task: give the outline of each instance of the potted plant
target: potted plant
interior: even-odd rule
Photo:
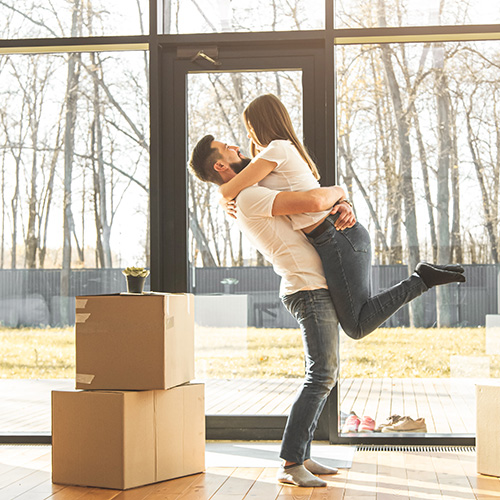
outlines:
[[[142,294],[144,289],[145,278],[149,275],[150,271],[144,268],[140,267],[128,267],[121,272],[126,276],[127,282],[127,293],[133,293]]]

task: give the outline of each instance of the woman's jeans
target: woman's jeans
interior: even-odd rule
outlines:
[[[304,345],[306,370],[304,383],[293,404],[288,418],[283,437],[280,458],[300,464],[310,457],[311,442],[321,413],[331,389],[335,386],[338,376],[339,354],[339,340],[337,316],[328,290],[324,289],[301,291],[282,297],[283,304],[297,320],[300,326]]]
[[[420,295],[428,289],[418,274],[414,273],[408,278],[375,296],[370,296],[371,258],[371,241],[367,230],[357,221],[353,227],[339,231],[335,228],[334,223],[338,218],[338,214],[328,216],[323,223],[306,236],[317,251],[321,258],[327,283],[340,324],[347,335],[354,339],[360,339],[372,332],[404,305]]]

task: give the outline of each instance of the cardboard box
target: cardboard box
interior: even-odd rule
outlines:
[[[154,294],[136,296],[126,295],[76,296],[76,389],[144,390],[165,389],[186,383],[194,378],[194,297],[190,294]]]
[[[188,384],[163,391],[52,391],[52,479],[54,483],[120,489],[126,489],[201,472],[205,469],[205,439],[204,384]]]
[[[500,477],[500,421],[497,416],[500,415],[500,385],[476,385],[477,409],[476,444],[477,466],[477,472],[481,474],[496,476]]]

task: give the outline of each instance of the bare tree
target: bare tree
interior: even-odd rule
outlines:
[[[401,181],[399,185],[402,193],[404,210],[404,223],[409,255],[408,264],[409,270],[413,271],[420,258],[420,250],[418,236],[412,170],[412,154],[410,140],[410,121],[409,110],[404,108],[400,87],[397,80],[392,62],[391,48],[387,45],[381,44],[380,49],[386,77],[397,125],[400,154],[400,168],[399,177]],[[412,324],[418,326],[423,324],[423,307],[421,301],[416,300],[410,303],[410,315]],[[384,0],[378,0],[378,14],[380,26],[386,26]]]
[[[452,157],[453,153],[451,130],[451,105],[447,80],[444,68],[445,60],[444,44],[436,42],[433,46],[434,76],[435,82],[435,94],[437,111],[438,153],[437,184],[437,259],[439,263],[446,263],[451,261],[451,248],[449,214],[450,198],[449,183]],[[437,305],[437,321],[438,327],[444,327],[451,326],[456,319],[453,313],[453,294],[449,287],[440,287],[436,289]]]
[[[75,233],[72,209],[72,187],[75,129],[77,117],[77,104],[79,91],[80,67],[81,55],[77,53],[70,53],[68,57],[68,69],[67,74],[65,128],[64,139],[64,188],[63,211],[63,240],[62,267],[60,283],[61,305],[61,322],[67,325],[69,317],[69,303],[63,298],[70,296],[71,243],[71,236]],[[71,34],[74,38],[79,35],[82,21],[81,17],[80,0],[74,0],[73,9]]]
[[[496,192],[488,189],[486,176],[485,175],[486,167],[480,154],[478,145],[480,138],[474,133],[472,123],[472,105],[471,102],[465,112],[466,120],[468,144],[480,189],[485,219],[485,227],[489,239],[491,251],[491,257],[494,263],[499,263],[498,220],[498,191],[499,187],[498,180],[498,169],[494,181],[494,186],[497,190]],[[470,100],[472,103],[472,96]]]
[[[39,235],[39,264],[40,268],[45,268],[45,259],[47,251],[47,239],[54,189],[54,184],[56,169],[60,152],[62,148],[61,140],[62,126],[62,115],[65,108],[61,107],[57,124],[57,131],[55,135],[54,145],[50,164],[47,182],[46,186],[42,194],[41,201],[41,206],[39,222],[40,226],[38,231]]]
[[[20,191],[20,180],[22,164],[23,145],[28,132],[28,128],[25,120],[21,119],[17,121],[18,130],[15,139],[11,135],[10,131],[11,127],[6,113],[2,113],[1,118],[6,140],[5,146],[9,149],[10,153],[14,160],[14,171],[13,175],[14,181],[14,188],[12,197],[10,202],[12,231],[11,244],[11,266],[14,270],[17,266],[17,252],[19,213]],[[23,101],[19,110],[19,116],[24,117],[27,104]]]
[[[27,56],[22,67],[24,72],[20,73],[16,65],[10,60],[12,72],[21,91],[21,95],[26,107],[27,116],[20,118],[26,121],[29,130],[31,155],[29,170],[26,174],[28,181],[27,205],[28,209],[28,219],[25,240],[25,267],[30,268],[36,268],[37,252],[39,245],[39,225],[38,172],[44,169],[43,159],[40,163],[40,122],[43,112],[46,89],[49,83],[49,77],[52,69],[50,64],[41,64],[41,56]]]
[[[111,249],[110,244],[111,226],[108,220],[107,193],[106,176],[104,166],[103,135],[101,116],[101,108],[100,89],[97,79],[93,79],[93,95],[92,103],[94,119],[92,123],[91,146],[93,181],[93,190],[94,211],[96,227],[96,252],[99,258],[100,267],[107,268],[112,267]],[[91,63],[96,72],[102,70],[102,65],[98,64],[96,53],[90,53]]]

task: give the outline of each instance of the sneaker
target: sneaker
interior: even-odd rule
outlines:
[[[402,419],[401,415],[395,414],[387,418],[385,422],[381,423],[376,429],[376,432],[381,432],[385,427],[394,425],[394,424]]]
[[[351,412],[349,416],[347,418],[342,429],[342,433],[353,433],[358,432],[359,424],[360,426],[360,421],[359,417],[354,413],[356,412]]]
[[[361,419],[360,424],[358,430],[358,432],[373,432],[375,428],[375,422],[371,417],[367,416],[363,416]]]
[[[418,418],[414,420],[410,417],[406,416],[394,424],[383,428],[381,432],[421,432],[425,433],[427,430],[426,424],[424,418]]]

